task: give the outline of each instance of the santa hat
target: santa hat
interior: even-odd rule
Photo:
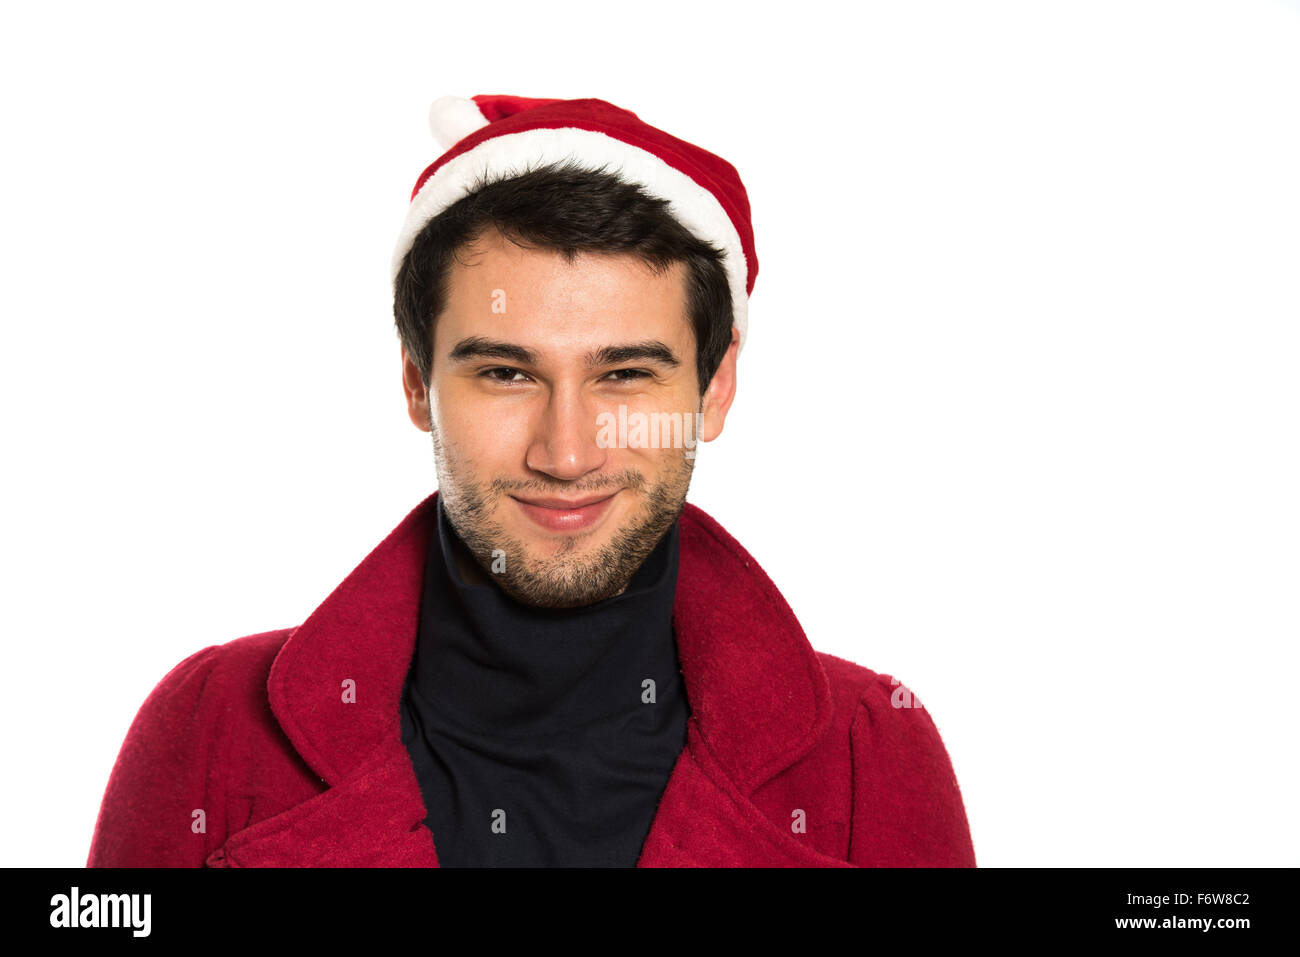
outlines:
[[[669,203],[669,211],[691,234],[722,249],[733,305],[733,320],[743,349],[747,325],[747,302],[758,271],[747,193],[734,167],[722,158],[642,122],[635,114],[598,99],[559,100],[482,94],[471,98],[442,97],[430,106],[429,121],[435,140],[445,152],[421,174],[412,192],[411,203],[391,261],[394,281],[416,236],[431,219],[469,193],[477,183],[496,181],[551,162],[574,161],[587,168],[603,167]]]

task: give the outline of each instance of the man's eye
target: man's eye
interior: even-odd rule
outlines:
[[[484,377],[499,382],[515,382],[524,380],[513,378],[519,376],[526,378],[523,373],[516,369],[507,367],[497,367],[485,370],[480,374]]]
[[[637,369],[620,369],[608,374],[617,378],[613,381],[632,381],[643,378],[649,377],[650,373],[645,370]]]

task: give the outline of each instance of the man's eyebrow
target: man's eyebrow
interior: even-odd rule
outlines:
[[[533,351],[519,345],[472,335],[458,342],[448,355],[451,362],[460,362],[480,358],[497,358],[525,364],[535,364],[538,358]]]
[[[618,364],[631,361],[646,361],[672,367],[680,366],[680,361],[671,349],[660,340],[648,340],[641,342],[615,346],[609,346],[587,354],[586,359],[590,367]]]
[[[585,357],[588,367],[618,364],[633,361],[647,361],[671,367],[680,366],[680,360],[666,344],[658,340],[648,340],[640,342],[606,347],[588,353]],[[537,364],[538,354],[524,346],[478,336],[472,336],[458,342],[450,352],[449,359],[453,362],[462,362],[474,359],[493,358],[525,364]]]

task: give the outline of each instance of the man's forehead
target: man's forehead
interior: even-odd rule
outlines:
[[[557,250],[542,248],[526,249],[499,243],[453,260],[449,267],[446,301],[438,322],[445,331],[445,351],[459,350],[462,340],[475,340],[475,349],[483,355],[483,341],[497,342],[497,358],[510,358],[504,346],[513,346],[516,361],[525,361],[519,349],[533,353],[534,361],[585,356],[593,351],[623,349],[638,357],[649,357],[651,351],[640,346],[655,341],[672,354],[686,349],[694,334],[689,313],[685,264],[677,262],[658,272],[640,258],[627,253],[578,253],[570,260]]]

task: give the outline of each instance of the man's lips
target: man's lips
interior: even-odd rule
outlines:
[[[604,495],[598,495],[580,499],[568,500],[556,497],[538,498],[526,498],[519,496],[514,496],[520,501],[527,504],[548,508],[564,510],[576,510],[605,500],[617,493],[611,493]]]
[[[519,504],[525,515],[535,523],[550,531],[570,532],[585,529],[595,524],[608,509],[618,491],[602,496],[594,496],[577,499],[566,499],[555,497],[548,497],[524,499],[512,496]]]

